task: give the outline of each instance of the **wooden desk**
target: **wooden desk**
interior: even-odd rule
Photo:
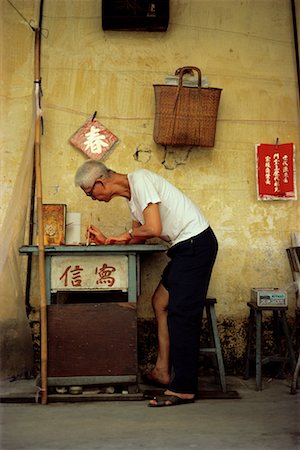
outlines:
[[[160,252],[165,252],[168,246],[157,244],[142,244],[138,245],[64,246],[45,246],[45,263],[47,304],[51,304],[51,293],[59,291],[117,291],[128,292],[128,301],[136,303],[138,295],[140,276],[140,267],[139,263],[140,255],[149,253]],[[38,255],[38,246],[22,246],[19,250],[20,254],[27,254]],[[85,273],[87,273],[87,277],[83,278]],[[108,268],[105,272],[105,267]]]
[[[294,370],[296,365],[296,361],[291,337],[286,316],[288,306],[271,306],[259,307],[253,302],[247,302],[249,309],[248,334],[247,341],[246,356],[245,379],[248,379],[250,375],[250,360],[255,359],[256,379],[256,385],[257,391],[262,391],[262,366],[270,362],[284,363],[289,362],[291,370]],[[273,318],[273,326],[275,347],[272,354],[268,356],[263,356],[262,342],[263,338],[263,312],[267,311],[272,312]],[[283,354],[282,355],[280,342],[281,334],[286,340],[287,353]],[[253,351],[252,344],[254,344],[254,353]]]
[[[167,251],[167,246],[156,244],[137,245],[79,246],[45,246],[46,292],[47,298],[48,352],[48,386],[124,384],[132,387],[136,385],[138,368],[137,359],[137,327],[136,304],[139,293],[140,277],[140,255]],[[75,304],[56,304],[52,300],[54,294],[65,291],[81,293],[82,301]],[[126,295],[127,300],[100,302],[102,292]],[[21,255],[38,255],[38,246],[24,246],[19,249]],[[99,300],[92,302],[85,302],[89,292],[99,292]]]

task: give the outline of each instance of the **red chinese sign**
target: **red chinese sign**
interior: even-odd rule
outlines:
[[[99,275],[99,279],[95,282],[98,284],[106,284],[110,287],[114,285],[115,281],[115,279],[112,275],[112,273],[116,271],[116,268],[112,266],[108,266],[107,264],[103,264],[103,266],[102,267],[98,267],[96,268],[95,273]]]
[[[60,278],[58,279],[63,280],[65,288],[69,285],[69,281],[71,282],[72,286],[81,286],[81,276],[80,272],[84,269],[78,265],[75,265],[74,269],[70,264],[64,271]]]
[[[115,290],[128,291],[128,257],[123,255],[101,255],[75,256],[55,256],[51,258],[51,288],[52,292],[67,290]]]
[[[103,158],[118,141],[118,138],[109,130],[103,125],[95,119],[88,119],[85,123],[70,139],[71,144],[83,151],[88,157],[95,160],[99,160]]]
[[[269,144],[261,144],[256,146],[257,180],[257,187],[258,199],[265,200],[274,200],[278,199],[291,200],[296,200],[297,196],[296,192],[295,173],[295,149],[292,143],[280,144],[275,145]]]
[[[79,266],[80,265],[75,265],[73,269],[71,265],[67,266],[58,280],[63,280],[64,287],[74,286],[72,287],[78,287],[82,286],[82,280],[80,272],[84,271],[84,268]],[[96,280],[96,284],[106,284],[111,288],[114,284],[116,279],[110,275],[117,270],[114,266],[109,266],[104,263],[102,267],[96,267],[95,274],[100,277]]]

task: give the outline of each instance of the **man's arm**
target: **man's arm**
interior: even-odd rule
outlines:
[[[105,244],[122,243],[126,242],[131,244],[136,243],[141,243],[146,240],[155,237],[160,237],[162,231],[162,227],[159,209],[159,204],[150,203],[143,212],[144,220],[144,225],[140,224],[137,222],[133,221],[133,226],[132,230],[125,232],[118,236],[111,236],[107,238]]]

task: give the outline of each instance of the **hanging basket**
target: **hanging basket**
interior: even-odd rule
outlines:
[[[214,147],[217,116],[220,98],[222,89],[216,88],[201,88],[201,72],[199,68],[191,66],[186,66],[176,70],[175,75],[179,75],[179,79],[178,86],[166,85],[154,85],[155,101],[156,108],[155,113],[154,136],[154,141],[158,144],[176,146],[191,146]],[[183,86],[183,76],[187,73],[192,73],[196,71],[198,75],[198,87],[187,87]]]

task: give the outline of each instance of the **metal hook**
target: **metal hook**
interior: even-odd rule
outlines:
[[[276,151],[278,148],[279,138],[277,136],[276,141]]]
[[[94,121],[95,117],[96,117],[97,111],[95,111],[92,117],[92,121]]]

